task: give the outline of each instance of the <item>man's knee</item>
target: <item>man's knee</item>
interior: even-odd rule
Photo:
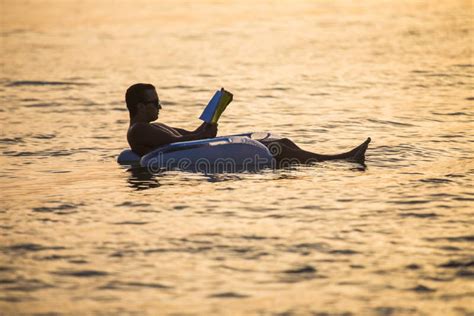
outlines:
[[[288,138],[283,138],[279,140],[281,141],[280,142],[285,145],[289,147],[289,148],[300,149],[293,141]]]

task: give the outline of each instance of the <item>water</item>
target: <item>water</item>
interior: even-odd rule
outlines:
[[[197,1],[100,1],[67,2],[50,0],[41,2],[1,1],[2,25],[0,92],[1,204],[0,309],[3,314],[237,314],[290,315],[325,314],[468,314],[473,312],[473,140],[473,9],[471,1],[360,1],[260,1]],[[322,153],[340,152],[358,145],[369,135],[373,140],[367,153],[367,169],[363,171],[352,163],[332,162],[286,170],[238,174],[201,174],[169,172],[155,176],[118,166],[114,159],[127,144],[125,137],[129,119],[124,104],[124,89],[136,82],[153,82],[164,105],[160,120],[171,125],[192,129],[199,124],[197,118],[214,91],[222,86],[234,93],[234,100],[220,120],[219,135],[255,131],[272,131],[290,138],[304,148]]]

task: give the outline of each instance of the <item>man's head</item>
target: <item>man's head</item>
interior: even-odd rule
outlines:
[[[145,118],[150,121],[154,121],[158,118],[158,114],[161,107],[160,101],[157,94],[154,86],[150,84],[141,83],[137,83],[129,87],[126,92],[125,98],[127,107],[129,111],[131,119],[137,115],[141,115]]]

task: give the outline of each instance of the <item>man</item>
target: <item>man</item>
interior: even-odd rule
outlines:
[[[204,123],[193,131],[189,131],[179,128],[171,127],[162,123],[150,123],[158,119],[159,113],[162,107],[154,86],[150,84],[137,83],[131,86],[126,93],[126,102],[130,117],[130,123],[127,135],[127,139],[130,146],[133,151],[141,156],[158,147],[172,143],[186,141],[210,138],[216,137],[217,132],[217,124],[210,124]]]
[[[162,107],[154,86],[150,84],[138,83],[129,87],[126,93],[126,102],[130,117],[130,124],[127,135],[127,139],[132,151],[142,156],[156,148],[170,143],[202,139],[215,137],[217,133],[217,124],[202,123],[198,128],[193,131],[189,131],[179,128],[171,127],[162,123],[150,123],[156,120]],[[299,163],[304,164],[328,160],[345,159],[363,164],[365,160],[365,152],[371,140],[370,137],[362,144],[350,151],[341,154],[331,155],[325,155],[313,153],[302,149],[289,139],[285,138],[281,139],[258,140],[263,144],[269,148],[279,167],[285,166],[292,163]]]

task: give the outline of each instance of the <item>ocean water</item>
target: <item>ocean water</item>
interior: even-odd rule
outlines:
[[[196,315],[468,315],[474,313],[473,145],[474,118],[473,5],[471,1],[210,1],[58,1],[22,1],[4,0],[0,2],[1,43],[0,76],[0,146],[2,166],[0,173],[0,315]],[[164,106],[159,121],[184,128],[196,128],[199,114],[215,90],[222,86],[234,93],[234,100],[220,119],[219,135],[256,131],[272,131],[292,139],[303,148],[321,153],[336,153],[352,148],[371,136],[365,170],[348,162],[334,162],[254,173],[206,174],[172,171],[156,175],[119,166],[114,159],[127,145],[128,114],[123,100],[126,88],[137,81],[154,83]]]

